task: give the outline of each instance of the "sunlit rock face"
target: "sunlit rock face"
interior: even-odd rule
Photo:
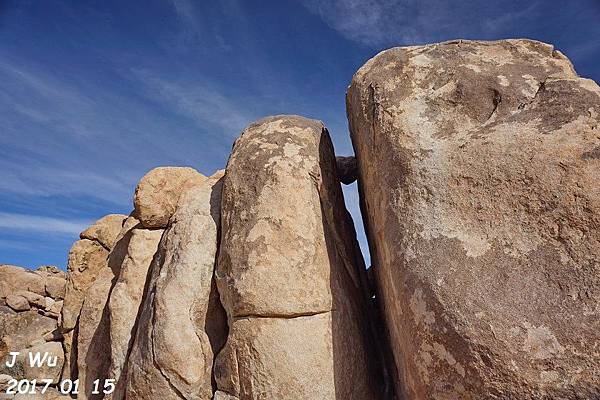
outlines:
[[[277,399],[377,399],[379,389],[373,375],[364,289],[365,272],[351,221],[344,205],[332,147],[328,134],[321,122],[295,116],[279,116],[263,119],[249,126],[236,141],[228,163],[224,180],[222,207],[222,232],[216,279],[222,302],[228,315],[229,331],[227,343],[216,359],[214,372],[219,391],[240,400]]]
[[[577,77],[569,60],[549,45],[525,39],[490,42],[461,41],[386,50],[367,62],[354,76],[347,95],[348,116],[358,164],[360,188],[379,296],[383,304],[397,369],[397,390],[409,399],[556,398],[597,398],[600,388],[600,309],[600,137],[599,133],[600,89],[593,81]]]

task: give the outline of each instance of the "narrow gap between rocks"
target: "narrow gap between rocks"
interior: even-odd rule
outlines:
[[[337,157],[336,162],[344,197],[345,206],[352,218],[358,243],[367,269],[368,282],[370,293],[369,315],[372,337],[375,341],[373,351],[377,352],[376,356],[379,361],[379,367],[383,386],[381,390],[382,400],[397,400],[394,390],[393,382],[396,376],[394,363],[391,357],[391,349],[386,325],[381,310],[381,306],[377,297],[377,288],[371,262],[371,257],[365,227],[360,205],[360,198],[358,186],[358,180],[353,180],[358,177],[357,164],[350,162],[350,157]]]

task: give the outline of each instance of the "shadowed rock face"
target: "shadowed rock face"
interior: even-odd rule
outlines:
[[[577,77],[568,59],[548,45],[526,39],[494,42],[457,41],[433,45],[388,49],[366,63],[355,75],[347,95],[348,116],[358,163],[360,188],[379,295],[383,304],[399,376],[397,387],[408,399],[557,398],[593,398],[600,395],[600,356],[597,350],[600,340],[600,189],[598,178],[600,172],[598,122],[600,111],[600,88],[592,81]]]
[[[67,282],[64,303],[61,312],[60,330],[64,337],[63,345],[65,352],[65,363],[62,379],[76,379],[78,372],[78,364],[85,365],[85,370],[90,372],[92,377],[99,370],[103,370],[107,362],[106,351],[98,348],[107,343],[107,337],[108,327],[104,325],[100,326],[104,333],[96,335],[96,328],[101,321],[107,293],[117,272],[109,268],[107,260],[123,223],[127,217],[123,215],[112,214],[98,220],[88,228],[80,235],[81,239],[74,243],[69,253],[67,269]],[[89,291],[90,297],[83,319],[85,327],[82,339],[78,338],[80,315]],[[78,354],[77,343],[80,339],[83,351]],[[90,347],[89,360],[89,367],[87,363],[87,351]]]
[[[352,183],[357,180],[358,174],[356,158],[352,156],[346,157],[342,156],[338,156],[336,159],[336,165],[337,173],[339,178],[342,183],[347,185]]]
[[[327,132],[321,122],[294,116],[279,116],[267,118],[250,125],[236,142],[227,166],[223,190],[221,243],[216,278],[220,296],[228,315],[229,333],[226,345],[215,362],[215,376],[221,398],[226,394],[240,400],[261,399],[377,399],[377,385],[373,377],[368,347],[369,327],[366,316],[365,271],[348,214],[345,209],[336,171],[333,149]]]

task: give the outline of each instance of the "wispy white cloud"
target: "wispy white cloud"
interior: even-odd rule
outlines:
[[[255,119],[254,115],[236,101],[225,96],[208,84],[200,81],[187,81],[165,78],[146,70],[132,70],[133,75],[143,84],[149,98],[160,101],[163,106],[174,108],[176,112],[195,121],[200,126],[204,127],[209,124],[220,129],[230,137],[235,137],[250,122]]]
[[[40,71],[32,72],[26,68],[4,60],[0,64],[0,77],[2,81],[1,86],[3,90],[0,101],[10,107],[4,107],[4,113],[12,113],[12,118],[16,117],[15,113],[38,123],[50,125],[57,131],[73,135],[90,136],[99,133],[95,128],[104,128],[103,124],[94,111],[99,106],[91,96],[85,94],[74,85],[68,83],[64,80],[57,79]]]
[[[10,213],[0,212],[0,228],[10,229],[12,231],[23,231],[42,232],[67,235],[77,235],[90,225],[91,221],[87,220],[67,220],[42,216],[29,215]]]
[[[329,25],[348,39],[373,47],[422,43],[469,36],[491,37],[510,24],[514,24],[531,13],[538,6],[538,2],[533,2],[525,9],[506,6],[502,8],[500,13],[496,12],[492,18],[488,10],[494,6],[487,2],[432,0],[302,0],[303,4],[312,12],[320,17]],[[494,11],[500,11],[497,6]]]

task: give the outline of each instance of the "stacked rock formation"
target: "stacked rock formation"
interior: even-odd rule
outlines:
[[[4,392],[9,380],[51,378],[51,389],[43,395],[0,395],[10,399],[61,399],[60,382],[78,381],[78,399],[304,400],[481,399],[600,399],[600,137],[598,133],[600,90],[595,82],[577,77],[568,59],[548,45],[526,39],[493,42],[460,41],[386,50],[365,64],[353,78],[347,94],[348,119],[356,157],[335,157],[329,134],[321,122],[297,116],[268,117],[248,126],[236,141],[225,170],[206,177],[191,168],[159,167],[146,174],[136,187],[131,215],[106,215],[83,232],[69,253],[67,273],[49,266],[33,271],[0,264],[0,354],[4,361],[14,350],[20,353],[13,368],[0,364],[0,387]],[[351,219],[345,207],[340,182],[349,184],[357,180],[373,266],[367,273]],[[57,366],[32,369],[25,362],[28,353],[46,352],[57,357]]]

